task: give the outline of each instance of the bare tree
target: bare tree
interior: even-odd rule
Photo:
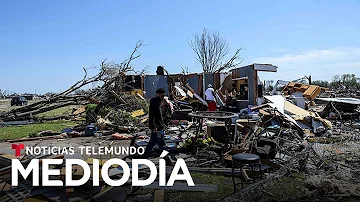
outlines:
[[[182,69],[182,74],[186,75],[190,73],[189,68],[186,66],[180,68]]]
[[[194,39],[188,42],[190,46],[196,54],[196,58],[201,64],[204,72],[209,73],[221,72],[230,68],[234,68],[238,66],[242,61],[238,63],[236,61],[241,58],[239,57],[241,48],[237,50],[231,58],[224,62],[225,57],[229,54],[230,50],[226,40],[219,36],[219,32],[211,31],[206,30],[208,29],[203,29],[202,34],[195,34]]]
[[[265,88],[266,90],[271,91],[273,90],[273,86],[274,80],[266,80],[265,86],[266,84]]]

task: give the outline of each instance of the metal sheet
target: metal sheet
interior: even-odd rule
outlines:
[[[266,99],[273,103],[269,103],[269,107],[270,106],[275,109],[282,114],[289,120],[293,122],[293,123],[299,127],[300,127],[296,121],[291,117],[287,114],[285,112],[285,101],[286,101],[284,97],[280,95],[274,95],[272,96],[265,96],[265,100]]]
[[[144,79],[144,89],[146,93],[145,94],[145,98],[147,98],[149,99],[156,96],[156,90],[159,88],[164,88],[167,96],[169,95],[169,91],[168,87],[167,76],[159,75],[146,75]]]
[[[208,84],[212,84],[214,87],[214,75],[211,73],[206,73],[204,74],[205,86],[205,91],[206,89],[208,85]]]
[[[356,105],[360,105],[360,99],[352,98],[316,98],[316,100],[319,100],[329,102],[337,102],[351,104]]]
[[[254,70],[261,71],[276,72],[277,72],[277,66],[276,66],[269,64],[254,64]]]

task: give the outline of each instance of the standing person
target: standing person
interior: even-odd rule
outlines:
[[[146,158],[149,157],[152,150],[155,145],[158,144],[160,152],[160,155],[164,149],[165,144],[164,137],[165,134],[164,131],[166,125],[165,121],[170,107],[164,98],[165,96],[165,90],[161,88],[159,88],[156,92],[156,97],[155,97],[150,100],[149,113],[149,127],[151,131],[151,135],[150,140],[145,150],[145,154],[144,154]]]
[[[208,84],[208,87],[206,91],[205,92],[205,97],[208,104],[208,110],[211,111],[216,111],[217,107],[216,106],[216,102],[214,89],[211,84]]]

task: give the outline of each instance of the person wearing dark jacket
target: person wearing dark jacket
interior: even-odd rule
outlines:
[[[149,113],[149,127],[151,131],[151,136],[148,144],[146,147],[144,156],[147,157],[150,155],[151,151],[156,144],[158,144],[159,148],[159,153],[161,154],[164,149],[165,144],[164,137],[165,133],[164,132],[165,127],[167,124],[164,120],[167,115],[167,111],[170,107],[168,106],[164,100],[165,94],[165,90],[161,88],[156,91],[156,97],[155,97],[150,100]]]

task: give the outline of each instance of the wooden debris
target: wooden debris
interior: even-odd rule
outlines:
[[[134,117],[136,117],[144,115],[145,113],[143,109],[139,109],[141,110],[138,110],[131,112],[131,116]]]
[[[85,106],[83,106],[79,107],[75,112],[74,110],[73,115],[79,115],[85,112],[86,111]]]
[[[146,123],[144,122],[148,121],[149,118],[148,115],[144,117],[143,117],[141,121],[139,122],[142,123]]]
[[[154,195],[154,197],[153,202],[163,202],[164,200],[164,190],[155,190]]]
[[[66,194],[71,193],[75,192],[74,191],[74,188],[66,188]]]
[[[135,94],[141,99],[144,100],[146,100],[143,96],[138,93]]]
[[[191,87],[189,84],[186,84],[186,87],[190,90],[194,97],[200,101],[206,106],[208,106],[207,102],[198,95],[196,93]]]

